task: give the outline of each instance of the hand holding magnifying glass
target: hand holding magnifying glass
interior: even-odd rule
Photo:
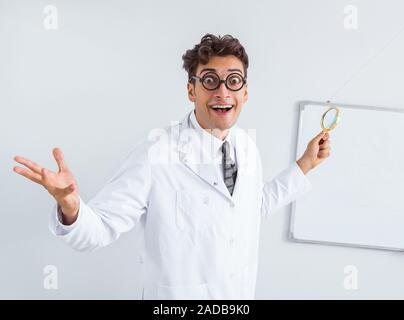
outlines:
[[[335,129],[339,122],[340,118],[340,112],[339,108],[335,107],[331,107],[323,114],[320,123],[322,131],[309,142],[305,151],[302,157],[298,161],[297,159],[297,163],[305,175],[309,171],[314,168],[330,156],[330,148],[331,150],[329,132],[334,129]]]
[[[340,119],[340,109],[337,107],[331,107],[327,110],[326,110],[322,116],[320,123],[321,128],[322,128],[325,135],[319,142],[319,151],[318,155],[319,155],[321,159],[325,155],[329,156],[330,145],[329,132],[336,128],[339,123]]]

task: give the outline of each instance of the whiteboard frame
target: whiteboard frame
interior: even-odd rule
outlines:
[[[302,114],[305,109],[306,105],[312,105],[328,107],[339,107],[342,109],[347,109],[345,108],[354,109],[370,110],[383,111],[388,111],[402,113],[404,114],[404,109],[383,107],[374,106],[358,105],[347,104],[330,102],[322,102],[305,100],[298,102],[299,114],[297,136],[296,144],[295,159],[297,159],[299,155],[298,152],[298,147],[299,143],[302,133]],[[327,245],[347,247],[354,248],[371,249],[376,250],[384,250],[398,252],[404,252],[404,248],[398,248],[378,246],[364,245],[357,244],[353,243],[344,243],[331,241],[319,240],[314,240],[300,239],[296,237],[293,232],[294,228],[294,224],[296,211],[296,201],[293,201],[291,205],[290,218],[289,235],[289,239],[294,242],[301,243]]]

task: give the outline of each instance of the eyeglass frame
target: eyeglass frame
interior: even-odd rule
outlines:
[[[225,79],[220,79],[219,75],[217,73],[213,72],[207,72],[207,73],[202,76],[203,77],[195,76],[191,76],[189,80],[190,83],[193,80],[199,80],[204,88],[209,91],[213,91],[219,89],[222,83],[223,83],[227,89],[231,91],[236,92],[240,90],[244,87],[247,82],[247,77],[243,77],[240,73],[234,72],[230,73]],[[208,74],[212,74],[216,75],[219,79],[219,82],[216,88],[210,89],[206,88],[203,83],[202,79],[207,75],[210,75]],[[239,89],[235,90],[232,89],[227,86],[227,80],[231,75],[235,75],[234,74],[241,76],[243,84],[242,85]]]

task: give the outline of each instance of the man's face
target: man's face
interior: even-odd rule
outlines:
[[[194,83],[188,83],[188,97],[195,105],[195,109],[197,120],[204,129],[218,129],[223,132],[233,126],[236,122],[243,106],[248,98],[247,83],[238,91],[232,91],[226,88],[223,82],[216,90],[210,91],[205,88],[199,80],[195,80]],[[223,57],[217,56],[212,57],[207,64],[203,65],[199,64],[196,71],[196,76],[203,77],[205,74],[215,72],[223,81],[230,73],[238,73],[244,78],[245,76],[242,61],[235,56],[231,55]],[[214,107],[224,105],[233,106],[230,110],[224,112],[219,110],[215,110]]]

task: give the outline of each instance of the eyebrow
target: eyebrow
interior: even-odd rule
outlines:
[[[213,68],[205,68],[201,70],[200,73],[201,74],[205,71],[217,72],[217,70]],[[242,74],[244,73],[239,69],[229,69],[226,71],[235,72],[240,72]]]

